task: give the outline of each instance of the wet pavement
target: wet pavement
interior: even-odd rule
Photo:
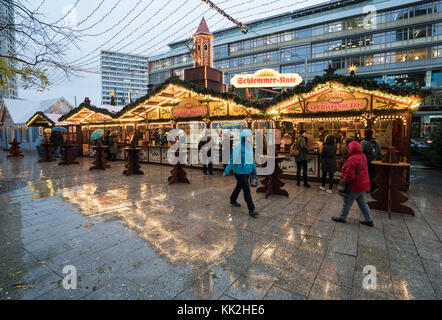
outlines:
[[[110,170],[89,172],[90,159],[80,159],[80,165],[65,167],[56,163],[38,164],[36,155],[28,154],[21,160],[6,160],[6,152],[0,152],[0,299],[297,299],[441,299],[442,209],[442,172],[412,168],[412,185],[408,205],[415,210],[416,217],[393,214],[391,221],[385,213],[372,211],[375,227],[371,228],[357,224],[362,217],[356,204],[352,208],[347,224],[337,224],[331,221],[331,216],[338,215],[342,204],[341,196],[320,191],[318,182],[309,190],[296,186],[295,181],[285,180],[290,197],[273,196],[267,199],[253,191],[253,196],[260,218],[249,218],[244,200],[240,194],[241,208],[231,208],[227,200],[233,188],[234,177],[223,178],[219,172],[212,176],[204,176],[200,170],[186,169],[191,184],[166,185],[171,167],[152,165],[142,165],[145,176],[123,176],[124,162],[114,162]],[[63,268],[70,265],[77,269],[77,290],[63,289]],[[377,272],[377,290],[363,289],[364,269],[367,265],[375,265]]]

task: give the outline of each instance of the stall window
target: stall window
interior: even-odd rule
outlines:
[[[244,121],[222,121],[220,122],[212,122],[211,127],[211,129],[216,130],[216,132],[220,140],[221,141],[222,141],[222,137],[226,132],[232,134],[233,138],[235,141],[239,140],[239,134],[240,130],[245,129],[247,129],[247,123]]]
[[[193,145],[197,145],[199,141],[199,137],[202,133],[203,130],[206,129],[206,123],[204,122],[182,122],[177,124],[177,128],[182,130],[186,133],[187,143]]]

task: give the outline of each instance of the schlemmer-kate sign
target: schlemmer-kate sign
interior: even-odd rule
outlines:
[[[231,80],[231,85],[237,88],[252,88],[275,87],[293,87],[297,86],[301,83],[303,79],[299,74],[295,73],[291,74],[292,73],[281,74],[275,70],[269,69],[260,70],[253,74],[243,74],[235,75]]]

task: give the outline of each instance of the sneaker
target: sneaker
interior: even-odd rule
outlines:
[[[303,187],[307,188],[311,188],[311,186],[307,183],[303,185],[305,186]]]
[[[334,192],[330,189],[329,188],[326,192],[329,194],[332,194]]]
[[[257,213],[254,209],[253,211],[250,211],[249,214],[251,217],[256,218],[257,218],[258,214],[258,211]]]
[[[341,217],[334,217],[333,215],[332,219],[334,222],[345,223],[346,223],[346,220]]]
[[[321,186],[320,189],[320,190],[325,191],[326,191],[326,188]]]
[[[234,202],[231,201],[230,204],[235,207],[241,207],[241,204],[236,201]]]
[[[374,223],[371,221],[360,221],[360,224],[365,225],[370,227],[374,227]]]

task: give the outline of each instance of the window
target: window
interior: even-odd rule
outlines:
[[[318,26],[314,27],[312,29],[312,37],[318,36],[324,34],[325,32],[324,28],[325,29],[323,25]]]
[[[330,24],[328,28],[328,32],[331,33],[335,32],[339,32],[343,30],[343,23],[341,22],[337,22]]]
[[[432,57],[434,58],[438,58],[442,57],[442,45],[438,45],[440,46],[434,46],[433,49]]]
[[[332,65],[334,69],[344,69],[345,67],[345,59],[341,58],[342,59],[333,59],[332,61]]]
[[[416,61],[423,60],[428,58],[428,55],[427,48],[420,48],[418,49],[410,50],[410,56],[409,54],[410,61]]]
[[[317,43],[312,45],[312,54],[314,55],[318,54],[322,54],[329,50],[327,50],[327,43]]]
[[[311,31],[310,27],[305,29],[297,30],[295,33],[296,39],[301,39],[305,38],[310,37]]]
[[[381,32],[382,33],[377,33],[372,35],[372,43],[373,45],[377,45],[384,44],[385,42],[385,33]]]
[[[376,65],[384,64],[385,62],[385,54],[383,53],[379,54],[375,54],[373,57],[373,64]]]
[[[433,25],[433,35],[442,35],[442,23],[437,23]]]

